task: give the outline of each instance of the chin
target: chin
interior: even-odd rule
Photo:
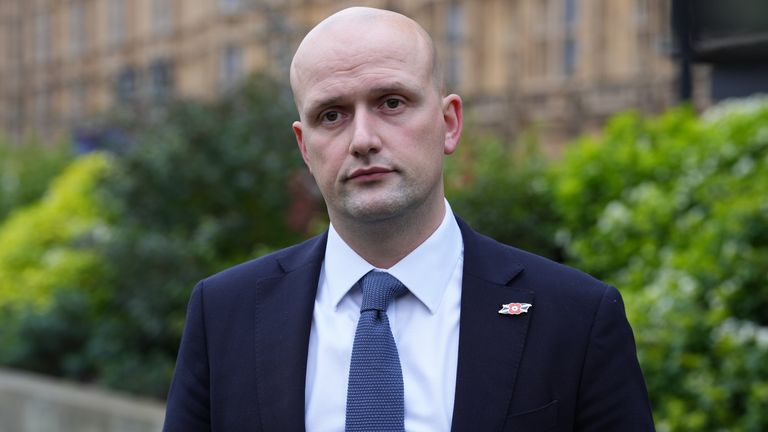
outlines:
[[[349,202],[345,206],[345,211],[352,219],[370,222],[388,220],[404,213],[410,206],[410,202],[404,197],[395,197],[389,196],[387,197],[379,197],[378,199],[356,200]]]

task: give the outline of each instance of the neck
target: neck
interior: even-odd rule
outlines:
[[[332,217],[333,224],[340,237],[358,254],[369,263],[378,268],[387,269],[393,266],[429,238],[439,227],[444,217],[446,209],[442,196],[439,205],[432,206],[421,211],[414,211],[377,221],[358,221],[340,220]]]

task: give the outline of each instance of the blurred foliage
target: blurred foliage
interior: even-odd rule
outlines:
[[[70,238],[80,225],[75,221],[81,201],[98,202],[106,224],[99,237],[85,244],[57,243],[58,252],[46,238],[46,231],[33,225],[35,208],[46,204],[42,203],[21,211],[6,235],[16,240],[12,247],[1,246],[4,255],[22,254],[31,261],[50,256],[53,262],[66,262],[72,276],[47,271],[46,276],[62,286],[77,286],[78,290],[48,290],[37,296],[45,308],[22,308],[25,312],[3,317],[7,341],[13,336],[16,342],[0,348],[0,359],[4,364],[92,381],[144,395],[163,397],[170,382],[190,291],[198,280],[231,265],[297,241],[303,236],[287,227],[284,221],[292,198],[287,186],[302,163],[289,125],[295,116],[288,92],[265,80],[254,79],[220,102],[181,102],[143,117],[122,113],[104,120],[101,128],[109,133],[91,134],[102,139],[96,145],[111,154],[111,168],[95,187],[65,199],[73,209],[58,207],[47,209],[58,237]],[[34,287],[26,281],[0,293],[0,302],[15,302],[19,294]],[[70,262],[81,254],[98,261]],[[74,168],[95,159],[91,156],[76,161]],[[99,271],[87,270],[86,265],[99,265]],[[67,181],[64,175],[52,186]]]
[[[290,230],[284,223],[291,199],[287,185],[302,163],[289,125],[295,117],[288,92],[265,80],[252,80],[228,98],[213,103],[185,102],[145,119],[122,121],[118,128],[125,131],[127,145],[111,145],[116,151],[116,172],[102,184],[101,192],[116,218],[110,241],[105,244],[102,253],[110,270],[105,286],[108,296],[99,313],[99,325],[92,338],[89,350],[103,360],[98,375],[109,386],[162,397],[167,390],[174,365],[191,287],[200,279],[234,264],[297,241],[302,235]]]
[[[0,139],[0,221],[7,217],[12,210],[31,203],[40,198],[47,188],[51,179],[61,172],[73,157],[70,147],[63,142],[45,143],[35,139],[30,139],[18,144],[13,144]]]
[[[527,135],[512,147],[493,137],[476,135],[469,131],[464,137],[457,153],[446,159],[446,194],[454,212],[469,223],[475,229],[501,242],[557,260],[561,258],[561,252],[554,240],[556,230],[560,226],[559,215],[554,211],[551,195],[551,181],[547,177],[547,160],[539,151],[535,140]]]
[[[98,266],[99,260],[94,251],[79,243],[87,242],[87,237],[97,233],[103,216],[94,197],[97,184],[107,175],[109,161],[101,154],[95,153],[76,161],[57,177],[44,197],[37,202],[12,212],[0,227],[0,306],[8,308],[17,305],[31,305],[42,308],[47,305],[53,292],[62,287],[80,286],[84,281],[90,279]]]
[[[566,248],[570,262],[620,287],[625,296],[630,320],[636,329],[639,354],[651,395],[659,430],[684,431],[715,430],[748,431],[768,430],[768,230],[768,99],[755,99],[720,105],[699,119],[687,109],[674,110],[657,119],[645,119],[631,113],[615,117],[600,138],[584,139],[569,151],[563,163],[556,165],[555,201],[566,222],[558,237]]]
[[[70,372],[74,367],[69,359],[74,349],[69,346],[73,339],[66,336],[78,330],[76,324],[83,319],[84,310],[74,310],[71,319],[58,321],[49,317],[50,311],[56,309],[58,296],[74,296],[98,299],[102,296],[98,289],[105,273],[105,267],[94,245],[98,238],[107,234],[105,215],[96,197],[95,188],[110,172],[110,161],[104,154],[94,153],[75,161],[54,180],[46,194],[38,201],[14,211],[0,226],[0,343],[0,363],[49,374],[79,376]],[[45,328],[42,332],[26,331],[30,325],[36,328]],[[66,366],[61,366],[58,360],[59,356],[65,356]]]

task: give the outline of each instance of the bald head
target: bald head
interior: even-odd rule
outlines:
[[[335,13],[319,23],[303,39],[294,56],[290,70],[290,80],[297,106],[302,98],[302,89],[328,61],[336,57],[357,58],[364,59],[364,55],[388,55],[383,51],[379,53],[375,51],[378,44],[369,42],[382,42],[390,46],[400,45],[402,49],[408,51],[412,60],[419,63],[431,77],[431,80],[438,93],[443,94],[443,81],[437,59],[435,46],[429,34],[415,21],[401,14],[386,10],[364,7],[351,7]]]

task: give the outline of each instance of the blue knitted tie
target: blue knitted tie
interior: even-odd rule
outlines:
[[[360,317],[354,338],[347,393],[346,422],[346,431],[404,431],[404,393],[403,380],[399,357],[386,312],[389,302],[406,292],[407,288],[396,278],[385,272],[370,271],[361,280],[363,298]]]

